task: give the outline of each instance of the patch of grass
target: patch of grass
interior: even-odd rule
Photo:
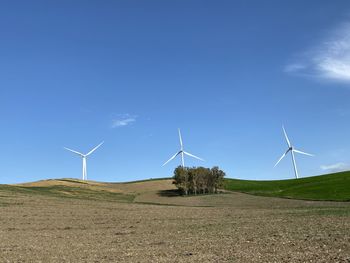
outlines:
[[[115,201],[122,202],[132,202],[135,196],[130,194],[124,194],[107,191],[101,190],[95,190],[88,188],[57,185],[41,187],[35,186],[18,186],[0,185],[0,191],[10,192],[13,194],[39,195],[52,197],[84,199],[93,200]]]
[[[5,185],[0,185],[0,192],[3,193],[27,193],[26,189],[22,189],[24,188],[19,186]],[[3,195],[6,196],[8,195]]]
[[[289,198],[307,200],[341,201],[350,201],[350,171],[344,172],[318,176],[296,179],[287,180],[265,181],[240,180],[236,179],[225,179],[224,184],[224,189],[229,190],[264,196]]]

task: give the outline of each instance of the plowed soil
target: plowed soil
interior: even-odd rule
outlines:
[[[350,262],[350,203],[303,201],[253,196],[239,193],[225,193],[214,195],[189,197],[173,196],[174,187],[169,179],[158,182],[150,182],[130,184],[97,184],[96,188],[120,193],[133,194],[135,198],[129,202],[121,202],[110,200],[88,200],[45,195],[34,195],[13,191],[0,190],[0,262],[328,262]],[[47,187],[44,182],[40,187]]]

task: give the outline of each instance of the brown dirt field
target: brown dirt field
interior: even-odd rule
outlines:
[[[87,200],[53,197],[42,195],[34,195],[0,190],[0,262],[328,262],[350,262],[350,203],[321,202],[303,201],[253,196],[239,193],[227,193],[216,195],[189,197],[159,195],[160,191],[173,189],[171,182],[165,180],[125,184],[101,184],[92,187],[110,188],[114,191],[136,195],[134,202],[124,203],[108,200]],[[163,205],[146,204],[144,203],[157,203]]]
[[[169,179],[163,180],[158,180],[144,181],[128,183],[107,183],[91,181],[83,181],[75,179],[63,179],[59,180],[44,180],[35,182],[20,184],[16,186],[31,187],[39,187],[62,186],[74,187],[85,188],[90,189],[98,191],[106,191],[118,193],[139,195],[150,192],[157,192],[165,189],[168,190],[174,190],[177,188],[172,184],[173,180]]]

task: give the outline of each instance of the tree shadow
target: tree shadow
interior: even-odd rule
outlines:
[[[177,189],[171,189],[167,190],[162,190],[157,192],[159,193],[156,193],[160,196],[165,197],[174,197],[181,196],[181,191],[180,191]]]

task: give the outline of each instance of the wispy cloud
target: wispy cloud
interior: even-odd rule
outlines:
[[[124,114],[118,114],[112,121],[112,123],[111,128],[115,128],[124,127],[129,125],[135,122],[137,117],[136,115]]]
[[[328,165],[322,165],[320,168],[325,171],[332,172],[338,172],[343,171],[350,170],[350,164],[346,164],[346,163],[339,162],[339,163]]]
[[[284,67],[285,72],[314,77],[321,79],[333,81],[350,82],[350,23],[344,23],[330,33],[328,37],[320,44],[298,55],[296,59]]]

